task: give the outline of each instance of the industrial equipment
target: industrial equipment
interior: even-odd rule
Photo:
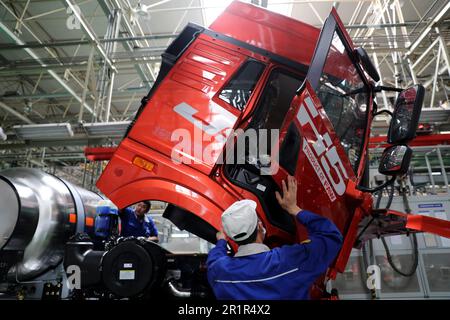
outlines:
[[[70,237],[77,233],[93,234],[96,206],[99,200],[104,199],[99,195],[76,186],[64,180],[36,169],[22,168],[14,168],[0,172],[0,202],[1,206],[0,223],[0,292],[20,298],[39,298],[62,297],[68,293],[65,283],[66,273],[62,266],[66,243]]]
[[[394,183],[396,177],[407,174],[411,153],[408,143],[415,138],[425,90],[419,85],[404,89],[375,86],[380,77],[365,50],[355,47],[334,8],[320,30],[303,23],[236,0],[207,29],[190,23],[165,51],[159,75],[154,86],[146,97],[128,131],[97,183],[98,188],[120,208],[145,200],[159,200],[169,203],[164,216],[180,227],[214,243],[215,234],[220,228],[221,212],[235,201],[245,198],[256,201],[258,214],[267,231],[265,243],[271,247],[301,241],[308,237],[304,228],[298,225],[278,205],[274,195],[288,174],[297,177],[299,206],[330,218],[338,227],[345,237],[343,246],[336,260],[325,275],[317,281],[310,295],[315,298],[326,297],[325,283],[345,271],[352,249],[373,238],[424,231],[450,237],[450,221],[385,209],[374,209],[372,194]],[[372,120],[380,113],[389,113],[392,117],[387,139],[389,145],[383,154],[379,171],[390,178],[378,187],[369,188],[365,174],[368,169],[368,148]],[[384,90],[398,92],[394,112],[376,109],[375,94]],[[239,138],[255,130],[259,140],[248,143],[257,150],[238,155]],[[258,136],[263,130],[278,131],[279,137]],[[261,140],[267,140],[268,149],[261,148]]]
[[[359,248],[369,239],[426,231],[450,238],[450,221],[374,207],[372,194],[385,188],[407,173],[411,156],[410,141],[415,137],[424,95],[421,84],[404,89],[374,86],[380,77],[363,48],[355,48],[334,8],[320,31],[306,24],[252,5],[235,1],[207,29],[190,23],[164,52],[159,75],[116,151],[92,155],[99,160],[111,159],[96,185],[120,210],[142,200],[159,200],[169,204],[162,215],[177,226],[213,243],[221,224],[221,213],[234,202],[246,198],[258,202],[257,212],[267,231],[265,242],[270,247],[301,242],[308,237],[305,229],[294,221],[277,203],[275,193],[288,174],[297,177],[299,206],[332,219],[344,236],[344,244],[338,256],[327,272],[317,280],[311,291],[311,298],[331,298],[325,284],[341,273],[353,277],[346,267],[353,248]],[[24,295],[24,290],[34,286],[34,296],[45,296],[55,288],[49,279],[57,280],[56,288],[74,285],[62,296],[73,298],[148,298],[156,295],[181,298],[212,297],[206,281],[205,255],[176,255],[145,239],[109,237],[98,246],[95,242],[95,205],[101,197],[47,174],[28,169],[15,169],[0,173],[0,197],[3,208],[0,225],[2,273],[7,292]],[[387,138],[389,145],[383,153],[379,171],[390,178],[375,188],[369,188],[367,181],[369,137],[373,118],[383,112],[390,113],[392,119]],[[399,92],[394,112],[376,109],[375,94],[383,90]],[[239,140],[253,130],[257,137],[244,154],[238,152]],[[45,275],[53,269],[53,278]],[[230,251],[237,247],[232,241]],[[81,277],[77,283],[77,269]]]
[[[143,298],[152,296],[183,297],[207,297],[211,294],[206,278],[206,254],[193,254],[189,253],[175,255],[156,244],[144,239],[118,237],[118,224],[110,219],[117,219],[117,210],[99,195],[81,188],[55,176],[36,169],[22,168],[14,168],[0,172],[0,201],[2,205],[0,219],[0,298],[13,299]],[[74,267],[78,273],[81,288],[71,278]]]

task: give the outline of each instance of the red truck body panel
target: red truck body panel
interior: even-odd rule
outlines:
[[[283,15],[268,11],[252,5],[235,1],[208,27],[212,30],[278,55],[297,62],[306,66],[310,64],[314,51],[316,43],[320,33],[320,29]]]
[[[187,50],[161,84],[143,111],[141,117],[142,121],[137,121],[130,132],[128,137],[152,148],[170,157],[179,141],[173,141],[172,134],[178,129],[183,128],[189,131],[192,137],[199,135],[204,135],[204,141],[211,141],[215,137],[205,133],[174,111],[174,107],[184,104],[195,107],[197,112],[192,118],[204,125],[220,123],[220,127],[212,132],[223,136],[225,141],[228,137],[228,133],[235,125],[239,116],[240,112],[219,99],[212,99],[230,77],[241,65],[247,56],[216,44],[199,37]],[[200,146],[202,152],[194,152],[197,146],[193,144],[191,151],[193,167],[205,174],[209,174],[214,166],[202,160],[205,147]],[[222,151],[224,142],[217,142],[211,152],[214,163]]]
[[[156,83],[143,103],[129,131],[117,149],[97,183],[97,187],[121,209],[143,200],[161,200],[185,211],[176,220],[192,215],[207,223],[200,228],[209,229],[209,237],[200,232],[200,236],[215,242],[214,232],[221,229],[221,213],[232,203],[241,199],[252,199],[258,203],[257,212],[267,231],[265,242],[272,247],[306,240],[307,231],[278,206],[274,194],[290,171],[281,165],[277,173],[270,176],[257,176],[247,166],[231,166],[221,162],[230,150],[227,143],[236,139],[235,130],[248,128],[259,111],[271,84],[272,75],[280,70],[303,84],[280,116],[280,138],[274,147],[278,152],[293,129],[301,137],[293,173],[298,181],[298,206],[330,218],[338,227],[345,237],[342,249],[328,275],[333,279],[337,272],[343,272],[356,239],[360,221],[372,211],[372,195],[356,190],[365,170],[372,117],[373,97],[368,92],[365,110],[365,128],[355,132],[361,139],[359,162],[353,166],[325,108],[309,81],[309,71],[317,69],[316,46],[322,36],[317,28],[255,6],[235,1],[212,23],[209,30],[194,26],[187,26],[188,36],[183,32],[163,55],[163,64]],[[372,83],[359,64],[349,57],[349,52],[353,53],[353,45],[334,8],[330,16],[335,25],[343,47],[333,38],[329,47],[327,63],[318,70],[331,78],[342,79],[347,84],[360,82],[368,91]],[[249,93],[243,108],[237,108],[221,96],[221,92],[231,83],[250,62],[259,64],[262,69]],[[197,220],[185,228],[200,224]]]
[[[215,163],[222,153],[231,129],[244,128],[249,124],[246,119],[255,109],[260,95],[271,71],[280,67],[294,72],[303,77],[312,58],[320,31],[316,28],[290,18],[247,4],[236,1],[231,4],[210,27],[213,33],[220,32],[226,38],[214,37],[209,33],[202,33],[190,44],[156,88],[142,109],[133,126],[122,142],[97,183],[98,188],[120,208],[125,207],[144,199],[165,201],[195,214],[216,229],[221,229],[220,216],[224,209],[238,199],[252,199],[259,203],[258,214],[267,228],[267,245],[274,246],[301,241],[307,238],[306,230],[297,223],[294,233],[271,222],[258,197],[252,192],[231,183],[224,173],[223,167]],[[345,235],[352,220],[355,207],[349,204],[344,194],[334,195],[329,178],[320,179],[310,157],[303,151],[310,150],[315,136],[311,124],[321,133],[329,133],[332,142],[325,150],[336,149],[345,166],[345,185],[348,179],[356,181],[356,177],[319,101],[315,98],[313,108],[317,108],[318,117],[311,123],[302,127],[296,119],[296,124],[305,140],[300,153],[295,175],[299,182],[299,206],[332,219]],[[240,112],[218,97],[220,91],[248,58],[259,61],[266,66],[245,109]],[[190,150],[178,150],[179,139],[172,134],[181,128],[194,137]],[[300,107],[302,96],[294,100],[281,130],[281,142],[284,137],[288,125],[295,117]],[[151,173],[135,165],[133,161],[137,156],[155,164]],[[192,159],[190,164],[176,164],[171,158],[175,153]],[[273,178],[279,186],[288,173],[281,166],[279,171]],[[335,49],[334,59],[341,58],[346,64],[351,62],[345,54]],[[176,109],[186,107],[195,109],[193,113],[183,115]],[[330,178],[337,181],[341,171],[331,168]],[[199,129],[196,124],[212,127],[211,135]],[[212,155],[212,161],[204,161],[205,152]],[[203,136],[203,143],[198,143],[197,135]],[[340,69],[332,69],[332,73],[337,76]],[[273,59],[263,54],[267,52],[277,58]],[[211,141],[216,141],[212,149],[208,149]],[[324,179],[328,181],[328,186],[324,186]]]
[[[233,2],[211,26],[213,33],[220,32],[242,42],[226,41],[206,33],[200,34],[183,53],[155,90],[126,137],[124,139],[97,183],[99,189],[120,207],[125,207],[143,199],[167,201],[185,209],[201,217],[215,228],[220,229],[220,214],[237,199],[252,198],[259,202],[253,194],[226,181],[219,167],[213,176],[216,160],[221,155],[226,140],[231,129],[246,125],[245,117],[252,112],[270,71],[281,64],[264,55],[267,52],[287,61],[286,70],[292,70],[293,65],[303,69],[294,71],[304,76],[320,32],[317,28],[245,3]],[[254,89],[251,99],[244,110],[240,111],[234,108],[218,97],[218,93],[248,58],[266,64],[266,68]],[[275,245],[295,242],[295,235],[273,225],[266,219],[263,209],[259,205],[258,212],[268,231],[268,243]],[[180,128],[187,131],[192,137],[203,135],[204,143],[198,144],[198,139],[194,139],[189,152],[177,149],[180,139],[173,139],[173,133]],[[155,163],[157,172],[149,173],[133,165],[133,159],[137,155]],[[180,105],[195,108],[196,112],[190,121],[173,110]],[[175,153],[191,158],[192,162],[187,165],[175,165],[170,158]],[[216,128],[211,135],[193,125],[194,121]],[[154,188],[158,181],[166,181],[172,188]],[[207,153],[212,155],[212,161],[205,161],[201,157]],[[208,190],[207,183],[217,185],[217,191]],[[252,50],[243,45],[245,42],[263,51]],[[330,208],[323,206],[325,215],[332,216]],[[216,141],[212,150],[207,149],[211,141]],[[195,173],[195,178],[186,180],[190,173]],[[308,236],[301,232],[298,239],[303,239]],[[203,188],[200,183],[202,179],[208,181]],[[298,50],[296,43],[302,43],[302,49]],[[194,193],[197,205],[191,203]],[[217,135],[223,136],[222,140],[217,141]],[[184,192],[180,192],[180,186],[186,188]],[[346,225],[346,221],[338,224]]]

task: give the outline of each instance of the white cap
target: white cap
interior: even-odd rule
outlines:
[[[245,240],[251,236],[257,227],[258,219],[256,212],[256,202],[252,200],[242,200],[236,202],[229,207],[223,212],[222,217],[222,223],[223,229],[227,236],[237,241],[241,241]]]

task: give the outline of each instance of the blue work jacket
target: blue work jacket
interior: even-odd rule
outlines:
[[[314,281],[327,270],[341,248],[342,236],[336,226],[328,219],[303,209],[297,214],[296,219],[306,227],[310,241],[302,244],[287,245],[255,254],[236,257],[227,256],[227,241],[219,240],[216,245],[210,252],[207,259],[208,273],[208,280],[217,299],[246,300],[273,300],[284,299],[288,300],[301,299],[309,299],[309,290]]]
[[[144,219],[138,219],[133,209],[127,208],[120,212],[121,224],[121,236],[127,237],[131,236],[138,237],[143,237],[158,236],[158,232],[156,227],[153,221],[150,216],[145,216]]]

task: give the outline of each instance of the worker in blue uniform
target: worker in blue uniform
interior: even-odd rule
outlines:
[[[145,215],[150,210],[151,204],[149,201],[144,201],[136,204],[134,209],[130,207],[120,211],[119,213],[121,220],[121,236],[128,237],[132,236],[137,237],[144,237],[151,241],[158,242],[158,232],[156,227],[151,217]]]
[[[238,201],[229,207],[222,215],[222,223],[223,231],[217,233],[217,244],[210,252],[207,261],[208,270],[207,274],[209,282],[217,299],[249,300],[254,299],[270,300],[287,299],[309,299],[309,289],[316,279],[327,270],[341,248],[342,240],[342,235],[334,224],[326,218],[305,210],[300,209],[297,205],[297,183],[294,178],[289,176],[286,182],[282,182],[282,196],[277,192],[276,197],[281,206],[285,210],[307,228],[309,240],[303,244],[285,245],[271,250],[264,244],[265,230],[256,213],[256,202],[249,200]],[[228,256],[226,236],[234,240],[239,246],[235,256]]]

